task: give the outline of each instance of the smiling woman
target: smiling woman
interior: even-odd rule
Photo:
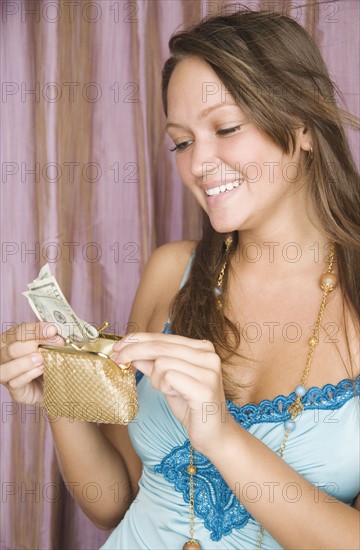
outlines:
[[[360,470],[359,264],[359,181],[342,125],[354,120],[338,109],[333,85],[319,52],[305,30],[289,17],[267,12],[242,11],[206,18],[194,27],[176,34],[170,40],[171,57],[166,61],[162,76],[162,92],[168,130],[181,179],[203,209],[203,232],[199,242],[181,241],[160,246],[149,259],[137,290],[128,325],[138,329],[115,344],[112,359],[120,364],[131,361],[136,371],[139,413],[129,426],[97,425],[58,419],[51,426],[64,481],[73,483],[75,498],[89,518],[102,529],[114,529],[102,548],[107,550],[160,549],[167,550],[276,548],[359,549]],[[6,337],[1,352],[2,383],[7,386],[14,400],[30,404],[42,403],[41,356],[33,357],[39,343],[46,339],[46,327],[40,324],[37,340],[20,342],[21,329]],[[92,483],[101,487],[101,501],[90,501],[82,489]]]
[[[231,102],[221,103],[223,83],[207,62],[195,56],[184,58],[174,69],[168,86],[168,120],[181,122],[170,122],[167,126],[168,132],[176,145],[178,170],[184,183],[194,194],[208,216],[212,227],[219,233],[231,232],[235,229],[244,231],[255,227],[261,232],[265,231],[264,223],[273,225],[271,219],[276,219],[278,223],[289,218],[295,211],[300,212],[299,205],[305,194],[305,173],[299,175],[301,165],[311,146],[311,136],[308,128],[302,123],[293,121],[296,149],[290,153],[286,152],[259,128],[237,103]],[[204,83],[213,83],[215,91],[208,97],[204,92]],[[308,217],[310,213],[304,213],[304,223]],[[209,107],[203,110],[204,100]]]
[[[226,16],[209,17],[191,29],[175,34],[170,41],[171,56],[163,68],[163,103],[178,170],[184,185],[191,191],[203,210],[203,236],[196,246],[158,250],[158,265],[162,253],[169,259],[179,255],[188,262],[180,287],[163,309],[170,312],[163,335],[155,331],[136,334],[137,343],[124,340],[116,346],[118,362],[132,361],[138,370],[140,411],[137,424],[129,426],[129,435],[144,467],[136,500],[103,548],[222,548],[357,548],[359,544],[359,397],[360,393],[359,348],[359,181],[342,126],[342,119],[356,125],[336,104],[333,86],[319,52],[305,31],[290,18],[275,14],[242,11]],[[314,259],[315,244],[323,255]],[[255,259],[248,253],[251,248],[257,251]]]

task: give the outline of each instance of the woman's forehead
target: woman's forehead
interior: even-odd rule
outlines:
[[[188,111],[193,109],[201,119],[207,116],[215,107],[226,106],[237,106],[233,98],[223,83],[208,63],[201,59],[192,57],[193,58],[186,58],[178,63],[174,70],[169,82],[168,93],[168,112],[170,120],[172,112],[184,109]]]

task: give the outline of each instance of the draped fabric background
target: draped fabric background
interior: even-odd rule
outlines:
[[[161,67],[167,56],[167,41],[174,30],[228,5],[225,1],[173,0],[108,1],[4,0],[2,4],[1,39],[2,100],[1,105],[2,132],[1,229],[2,246],[1,333],[19,322],[35,320],[22,292],[37,275],[40,267],[48,261],[66,296],[79,316],[97,325],[108,319],[114,331],[123,333],[143,267],[153,249],[167,241],[200,237],[200,220],[198,207],[180,183],[164,129],[160,89]],[[1,386],[1,548],[5,550],[22,549],[97,549],[108,535],[91,524],[74,501],[59,475],[47,418],[33,408],[12,403],[8,391]],[[334,79],[342,90],[346,108],[359,115],[359,32],[360,2],[353,0],[314,3],[250,0],[241,3],[252,8],[269,7],[293,16],[310,31],[320,47]],[[92,500],[100,497],[97,485],[89,482],[85,495]],[[351,146],[359,160],[359,138],[350,132]]]

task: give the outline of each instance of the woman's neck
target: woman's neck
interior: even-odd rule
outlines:
[[[264,232],[240,231],[238,244],[231,261],[232,269],[244,276],[259,277],[264,280],[270,278],[279,280],[307,273],[313,277],[315,273],[321,274],[327,266],[330,242],[328,238],[313,226],[308,226],[302,231],[297,227],[291,226],[282,230],[278,226],[277,230]]]

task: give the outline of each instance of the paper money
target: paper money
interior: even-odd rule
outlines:
[[[22,293],[28,300],[30,305],[38,319],[44,322],[50,322],[56,325],[59,333],[64,339],[69,338],[75,342],[87,342],[97,338],[99,334],[96,328],[78,318],[63,294],[54,276],[52,276],[49,264],[45,264],[41,269],[37,278],[32,282],[27,285],[28,290]]]
[[[49,264],[47,262],[41,269],[38,276],[33,282],[28,284],[28,289],[31,289],[35,284],[41,280],[45,279],[52,276]]]

